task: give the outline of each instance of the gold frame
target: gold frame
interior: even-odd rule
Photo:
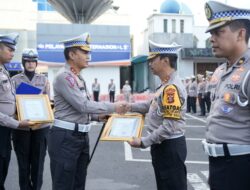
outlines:
[[[112,114],[110,118],[108,120],[105,126],[100,139],[102,141],[127,141],[132,140],[132,137],[141,137],[143,126],[144,128],[144,117],[140,114],[126,114],[124,115]],[[135,134],[136,135],[128,136],[118,136],[114,135],[115,131],[116,133],[118,129],[119,131],[119,125],[117,125],[117,119],[127,119],[125,118],[131,119],[135,118],[134,122],[132,119],[132,121],[136,124],[129,129],[132,130]],[[111,134],[111,133],[113,133],[112,137]],[[116,128],[116,129],[113,128],[117,127]],[[115,122],[116,120],[116,124]]]
[[[37,124],[48,123],[52,123],[54,120],[54,116],[53,112],[51,108],[50,102],[47,94],[41,94],[39,95],[16,95],[16,101],[18,118],[19,122],[21,120],[29,120],[31,124]],[[43,113],[44,120],[43,118],[37,119],[32,119],[28,118],[26,110],[25,111],[25,103],[28,101],[33,101],[36,100],[41,104],[38,106],[42,106],[42,109],[44,109],[42,115]],[[28,105],[26,105],[26,106],[30,106]]]

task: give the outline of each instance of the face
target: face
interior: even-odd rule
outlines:
[[[149,66],[151,70],[154,75],[159,75],[163,69],[164,65],[163,62],[165,61],[164,59],[160,59],[160,56],[158,56],[149,61]]]
[[[37,64],[37,62],[35,61],[26,61],[25,64],[25,70],[30,71],[28,72],[32,72],[35,71]]]
[[[72,60],[73,60],[76,67],[81,70],[82,69],[86,68],[87,66],[88,68],[89,54],[89,53],[85,51],[79,49],[74,52],[72,52]]]
[[[238,31],[231,31],[230,27],[227,24],[226,26],[215,29],[210,32],[211,36],[210,41],[212,45],[212,49],[213,53],[216,57],[223,57],[227,58],[233,55],[234,54],[237,47],[236,44],[237,46]]]
[[[1,64],[8,63],[11,61],[14,55],[14,51],[13,49],[9,47],[4,45],[0,45],[0,62]]]

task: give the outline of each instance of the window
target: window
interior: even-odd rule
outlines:
[[[168,21],[169,20],[165,19],[163,21],[163,27],[164,33],[167,33],[168,31]]]
[[[184,20],[180,20],[180,33],[184,33]]]
[[[172,33],[176,33],[176,20],[174,19],[172,19]]]
[[[37,2],[37,9],[40,11],[54,11],[53,7],[46,1],[48,0],[32,0],[33,2]]]

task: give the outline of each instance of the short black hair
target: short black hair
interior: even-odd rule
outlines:
[[[160,59],[164,59],[164,58],[168,57],[170,63],[170,67],[175,69],[176,71],[177,69],[177,58],[178,58],[176,54],[160,54],[159,57],[160,55]]]
[[[246,30],[245,42],[248,44],[250,32],[250,21],[245,19],[237,19],[239,20],[235,20],[230,23],[229,26],[231,30],[231,31],[235,31],[240,28],[245,28]]]

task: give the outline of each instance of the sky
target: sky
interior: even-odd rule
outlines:
[[[160,6],[164,0],[114,0],[114,5],[116,5],[120,7],[118,11],[118,14],[125,14],[129,15],[130,19],[130,22],[131,30],[135,32],[143,31],[146,28],[147,24],[147,20],[148,16],[152,14],[154,9],[158,11],[159,13],[160,7]],[[196,26],[206,26],[209,24],[208,23],[205,17],[204,10],[204,5],[206,1],[207,0],[177,0],[177,1],[185,3],[190,9],[194,15],[194,21]],[[250,9],[250,4],[249,0],[216,0],[220,2],[226,3],[229,5],[242,8]]]

